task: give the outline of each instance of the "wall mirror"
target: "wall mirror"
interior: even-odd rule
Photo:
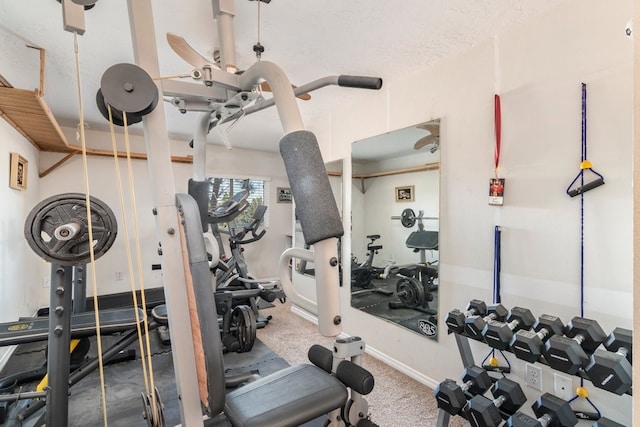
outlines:
[[[352,307],[394,323],[430,338],[437,339],[438,331],[439,209],[440,123],[438,119],[352,143],[352,208],[350,280]]]

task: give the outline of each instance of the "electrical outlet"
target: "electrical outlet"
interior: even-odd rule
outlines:
[[[541,367],[530,364],[526,364],[525,369],[525,381],[526,385],[535,389],[542,391],[542,372]]]
[[[573,384],[572,379],[568,377],[561,375],[557,373],[554,373],[554,394],[564,400],[569,400],[574,397]]]

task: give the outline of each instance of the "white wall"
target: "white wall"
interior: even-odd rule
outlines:
[[[251,273],[256,277],[273,277],[277,275],[277,262],[279,255],[288,245],[287,235],[291,222],[290,204],[277,204],[275,188],[288,186],[282,162],[278,154],[236,149],[230,150],[215,146],[207,146],[207,174],[229,177],[258,176],[269,180],[270,192],[269,198],[270,226],[264,238],[257,242],[246,246],[245,256]],[[130,242],[133,259],[133,269],[137,271],[135,247],[135,222],[132,215],[126,159],[120,159],[120,168],[124,191],[123,198],[127,214],[123,217],[113,158],[88,156],[89,183],[90,193],[111,207],[118,221],[118,236],[112,249],[96,261],[97,289],[99,295],[130,291],[131,285],[125,242]],[[160,264],[154,217],[152,213],[153,203],[146,160],[133,160],[132,165],[140,241],[144,287],[149,288],[162,286],[161,271],[151,271],[151,264]],[[41,179],[40,198],[60,193],[75,192],[84,193],[83,168],[82,157],[78,155]],[[177,192],[187,193],[187,184],[192,172],[192,164],[172,163]],[[111,137],[109,133],[88,130],[86,136],[87,143],[93,148],[111,149]],[[185,141],[173,141],[171,145],[173,155],[182,156],[192,154]],[[46,169],[60,158],[59,154],[42,153],[42,170]],[[130,135],[132,151],[144,152],[144,142],[142,136]],[[71,142],[76,138],[76,130],[65,128],[64,132]],[[116,139],[120,150],[124,150],[124,138],[119,134]],[[116,281],[116,272],[122,272],[122,280]],[[124,218],[130,238],[126,239]],[[92,295],[92,283],[87,294]]]
[[[4,185],[0,186],[0,197],[3,207],[0,211],[0,274],[0,322],[15,321],[20,316],[31,316],[40,305],[49,301],[49,290],[42,285],[51,277],[48,269],[42,276],[38,267],[45,264],[29,247],[24,235],[25,220],[31,210],[39,201],[39,187],[37,166],[38,162],[38,150],[4,120],[0,119],[0,139],[3,145],[3,160],[0,164],[0,175],[4,180]],[[27,190],[21,191],[9,187],[10,165],[10,152],[17,152],[28,161],[27,174]],[[0,368],[10,349],[3,346],[0,350]]]
[[[584,315],[598,320],[607,333],[617,326],[632,328],[632,44],[623,31],[632,14],[632,1],[607,2],[570,0],[529,23],[496,35],[497,41],[489,40],[455,58],[446,59],[433,67],[395,81],[385,81],[382,92],[366,92],[332,110],[330,136],[321,141],[335,157],[346,156],[353,141],[442,117],[441,139],[440,308],[442,315],[452,308],[463,308],[470,298],[492,299],[493,233],[495,225],[502,226],[502,300],[508,306],[522,305],[531,308],[534,314],[556,314],[566,321],[580,314],[580,198],[569,198],[564,192],[580,168],[580,83],[588,85],[588,153],[595,169],[604,174],[607,185],[585,194],[585,294]],[[463,363],[453,363],[459,354],[453,338],[441,330],[438,342],[424,340],[409,332],[349,307],[349,290],[343,289],[342,300],[345,333],[362,336],[371,348],[432,386],[446,377],[458,379]],[[506,178],[505,207],[488,206],[487,185],[494,167],[493,98],[496,91],[501,95],[503,120],[501,175]],[[593,400],[605,415],[631,426],[631,397],[617,397],[586,384]],[[472,342],[477,364],[488,354],[487,346]],[[543,380],[544,390],[553,391],[552,371],[544,368]],[[515,375],[523,375],[524,364],[510,356]],[[346,185],[347,196],[353,192],[352,185]],[[346,251],[353,242],[346,238]],[[538,391],[527,389],[532,398]]]

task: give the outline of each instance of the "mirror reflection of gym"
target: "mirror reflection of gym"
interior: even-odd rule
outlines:
[[[350,278],[352,307],[397,324],[425,336],[438,339],[439,211],[440,119],[427,122],[352,143],[352,171],[351,206],[352,210]]]

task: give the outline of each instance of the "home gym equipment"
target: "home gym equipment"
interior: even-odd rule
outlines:
[[[96,95],[96,102],[98,109],[107,121],[111,120],[114,124],[121,126],[133,124],[142,121],[142,117],[154,110],[158,103],[159,95],[155,82],[143,69],[134,64],[120,63],[109,67],[103,74],[100,87]]]
[[[591,356],[588,363],[584,369],[586,374],[595,386],[606,390],[616,394],[621,395],[628,391],[632,384],[632,331],[628,329],[618,327],[611,332],[604,343],[605,348],[609,351],[596,350]]]
[[[581,139],[581,145],[582,151],[580,167],[580,171],[571,183],[567,188],[566,193],[571,197],[575,197],[605,184],[604,177],[593,169],[591,162],[587,158],[587,124],[586,103],[587,99],[586,84],[582,83],[581,87],[582,97]],[[585,181],[586,172],[591,172],[592,177],[590,181],[586,182]],[[576,188],[573,186],[579,184]]]
[[[373,262],[374,257],[383,246],[381,245],[374,245],[375,241],[381,238],[379,234],[372,234],[365,237],[371,241],[367,245],[366,261],[358,264],[357,259],[352,257],[351,274],[351,288],[353,293],[371,292],[375,293],[379,293],[390,296],[394,292],[378,288],[372,283],[372,279],[379,278],[382,273],[383,269],[374,267]]]
[[[465,333],[471,338],[481,340],[482,338],[482,332],[487,323],[492,320],[502,321],[508,314],[508,311],[502,304],[498,303],[496,304],[492,304],[487,307],[487,314],[483,316],[481,315],[474,315],[470,316],[465,319]]]
[[[578,424],[578,419],[571,409],[569,403],[550,393],[543,393],[532,406],[534,412],[537,419],[521,412],[517,412],[508,419],[506,425],[509,427],[572,427]]]
[[[137,308],[98,312],[99,328],[97,326],[95,313],[73,313],[72,292],[74,285],[72,266],[79,266],[103,256],[111,247],[117,235],[117,225],[114,214],[108,206],[95,197],[74,193],[66,193],[48,198],[39,203],[31,210],[26,219],[24,229],[25,238],[35,253],[51,263],[51,292],[48,319],[37,318],[3,325],[0,344],[5,345],[16,344],[48,339],[47,368],[48,385],[43,392],[36,392],[30,397],[45,397],[47,425],[66,425],[68,417],[68,391],[70,386],[94,370],[103,361],[99,358],[90,368],[86,367],[73,378],[69,377],[71,363],[69,353],[71,338],[85,337],[96,334],[98,330],[105,333],[121,332],[134,328],[145,315]],[[107,351],[105,358],[114,357],[123,347],[116,352]],[[19,394],[14,400],[20,399]]]
[[[429,263],[426,259],[426,250],[438,250],[438,231],[425,231],[423,221],[427,219],[438,219],[424,217],[423,210],[416,216],[414,209],[406,208],[400,216],[392,216],[391,219],[399,220],[404,227],[411,228],[418,224],[418,230],[412,231],[405,242],[406,246],[419,254],[419,264],[408,266],[397,266],[392,269],[400,277],[396,286],[396,295],[400,301],[389,302],[389,309],[407,308],[415,309],[433,315],[436,311],[429,308],[428,303],[434,299],[432,293],[438,289],[435,281],[438,277],[438,270],[434,266],[437,262]]]
[[[559,370],[574,375],[586,364],[589,358],[588,355],[594,352],[597,347],[606,339],[606,335],[600,326],[597,321],[575,316],[567,325],[565,332],[566,336],[556,335],[551,336],[545,344],[543,354],[548,364],[554,369]]]
[[[535,323],[535,318],[530,310],[522,307],[514,307],[510,310],[506,320],[507,323],[495,320],[490,320],[485,326],[482,331],[482,335],[486,342],[489,346],[500,350],[504,350],[508,349],[514,333],[522,329],[528,330]]]
[[[91,249],[96,259],[100,257],[110,249],[116,239],[117,231],[117,225],[113,211],[103,201],[91,196],[88,201],[84,194],[76,193],[64,193],[47,198],[40,202],[31,210],[26,219],[24,233],[27,242],[33,251],[39,256],[49,262],[64,266],[69,266],[86,264],[90,259]],[[88,204],[91,206],[91,225],[86,213]],[[93,244],[89,245],[89,225],[92,229]]]
[[[449,311],[445,319],[445,323],[450,331],[454,333],[463,333],[465,328],[465,320],[469,317],[475,315],[479,315],[481,316],[486,314],[487,307],[485,302],[477,299],[472,299],[468,304],[465,312],[462,312],[458,309],[454,309]]]
[[[143,123],[158,240],[162,250],[163,280],[168,313],[174,339],[172,353],[181,423],[191,427],[204,425],[204,419],[233,419],[233,425],[298,425],[328,412],[338,414],[325,425],[342,425],[339,421],[348,392],[338,377],[312,365],[286,369],[252,384],[250,389],[239,389],[225,401],[222,349],[209,267],[196,201],[184,195],[177,195],[169,156],[170,150],[162,102],[142,118]],[[221,123],[232,109],[245,114],[276,104],[285,135],[280,142],[280,149],[294,197],[306,244],[313,245],[314,251],[288,251],[279,259],[280,277],[288,297],[301,307],[318,314],[319,331],[325,336],[339,335],[341,322],[337,238],[343,234],[342,224],[315,135],[304,129],[292,86],[283,70],[268,61],[258,61],[241,73],[235,74],[232,22],[234,13],[233,2],[214,0],[212,8],[219,32],[221,67],[206,61],[194,65],[201,73],[203,85],[154,80],[154,86],[162,91],[162,97],[184,98],[206,106],[197,131],[205,136],[212,122]],[[134,56],[139,66],[150,76],[160,77],[151,0],[128,1]],[[317,301],[305,300],[290,283],[288,261],[293,256],[315,262]],[[331,84],[352,87],[380,89],[382,79],[354,76],[341,76],[312,83],[300,91],[306,92]],[[251,109],[241,100],[259,98],[255,89],[266,81],[274,96]],[[205,138],[194,139],[194,169],[206,163],[204,155],[200,155]],[[153,103],[147,98],[141,108],[122,106],[124,125],[129,113],[139,113]],[[360,377],[347,363],[334,364],[336,369]],[[137,83],[124,80],[120,88],[137,92]],[[102,87],[103,96],[109,105],[119,109],[106,89]],[[158,425],[163,420],[154,413],[149,424]],[[67,23],[68,14],[65,18],[65,28],[78,28]],[[81,136],[84,148],[83,122],[81,118]],[[67,425],[65,420],[48,426]],[[156,407],[156,398],[150,401]]]
[[[463,383],[462,385],[457,384],[454,380],[446,379],[437,386],[434,392],[438,407],[443,410],[452,415],[459,415],[467,405],[467,400],[466,393],[473,395],[482,394],[491,387],[492,383],[491,379],[486,370],[476,366],[470,366],[463,371],[462,379]]]
[[[502,413],[508,416],[513,414],[525,403],[527,399],[522,389],[518,383],[507,378],[499,378],[490,389],[495,400],[491,400],[481,395],[475,395],[469,401],[466,410],[466,417],[473,427],[496,427],[502,424],[503,420]]]
[[[516,332],[510,344],[511,350],[518,358],[532,363],[537,362],[541,356],[544,344],[552,335],[562,335],[564,331],[564,325],[559,317],[543,314],[538,319],[534,325],[532,331],[522,329]]]

